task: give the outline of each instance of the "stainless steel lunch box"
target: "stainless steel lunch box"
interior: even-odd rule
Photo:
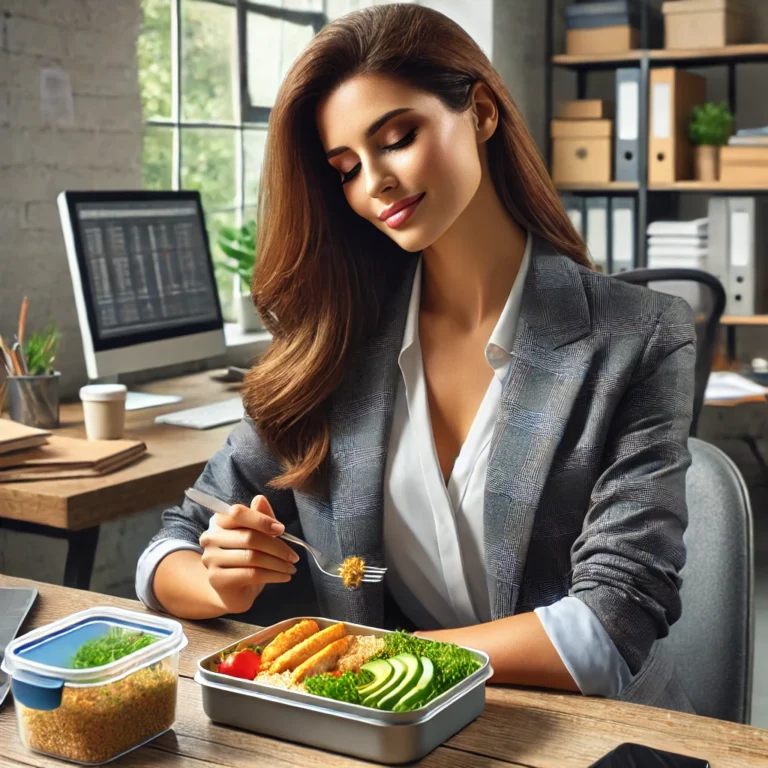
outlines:
[[[485,682],[494,674],[486,653],[468,648],[482,665],[478,670],[424,707],[405,714],[383,711],[300,692],[280,689],[252,681],[235,678],[212,671],[215,658],[223,651],[240,644],[265,645],[278,634],[306,618],[311,618],[323,629],[337,622],[325,618],[298,617],[275,624],[199,660],[195,680],[201,685],[204,710],[211,720],[278,738],[386,764],[401,764],[421,758],[451,737],[479,716],[485,708]],[[391,632],[376,628],[344,622],[351,634],[385,636]]]

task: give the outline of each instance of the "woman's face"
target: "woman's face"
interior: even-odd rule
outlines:
[[[471,109],[461,114],[451,111],[435,96],[413,88],[397,78],[378,75],[360,75],[347,80],[319,104],[316,115],[319,134],[329,162],[337,172],[348,203],[356,213],[384,232],[406,251],[417,252],[430,246],[448,230],[473,198],[480,183],[482,173],[475,116]]]

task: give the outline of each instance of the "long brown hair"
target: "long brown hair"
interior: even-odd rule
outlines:
[[[270,485],[307,491],[323,488],[329,444],[328,410],[330,397],[340,384],[348,357],[375,325],[394,280],[412,256],[349,208],[335,172],[327,162],[314,121],[318,102],[348,78],[360,74],[384,74],[401,78],[415,88],[438,96],[450,110],[463,111],[471,106],[471,90],[476,81],[484,81],[496,96],[499,112],[498,128],[487,143],[488,160],[494,186],[507,211],[519,225],[551,242],[557,249],[579,263],[589,265],[585,246],[570,222],[530,134],[503,81],[481,49],[462,28],[437,11],[409,4],[377,6],[345,16],[323,28],[293,64],[280,89],[271,114],[259,195],[257,264],[252,287],[253,302],[274,338],[268,350],[246,378],[243,402],[270,450],[285,469]]]

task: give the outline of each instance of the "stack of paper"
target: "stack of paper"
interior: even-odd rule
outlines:
[[[116,470],[135,461],[145,453],[146,447],[143,442],[130,440],[101,440],[95,441],[52,435],[46,444],[28,450],[11,452],[0,456],[0,482],[85,477],[97,477]]]
[[[747,398],[765,398],[768,393],[768,389],[753,381],[739,374],[731,372],[719,371],[710,374],[705,392],[705,401],[716,401],[739,400]]]
[[[650,268],[677,267],[705,269],[708,250],[708,217],[689,221],[661,221],[653,222],[647,227],[648,241],[648,263]]]
[[[731,146],[747,146],[768,147],[768,126],[757,128],[738,130],[735,135],[729,138],[728,143]]]

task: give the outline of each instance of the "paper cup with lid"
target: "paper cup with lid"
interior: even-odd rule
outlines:
[[[125,385],[117,384],[94,384],[83,386],[80,390],[80,398],[83,404],[86,433],[89,440],[118,439],[123,438],[125,418],[125,408],[127,389]]]
[[[19,637],[8,646],[1,667],[10,677],[21,741],[27,749],[86,765],[101,765],[142,745],[170,729],[175,721],[179,654],[187,643],[181,624],[171,619],[110,607],[98,607],[79,612]]]

